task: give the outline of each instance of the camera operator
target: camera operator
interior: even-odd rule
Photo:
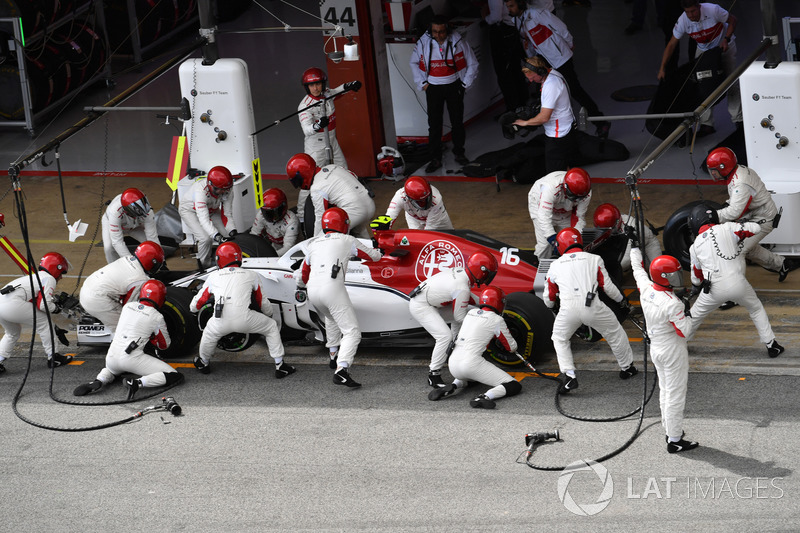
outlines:
[[[518,119],[512,123],[517,126],[535,126],[542,125],[546,133],[545,152],[545,173],[561,170],[566,170],[571,166],[574,155],[579,153],[579,149],[573,126],[575,121],[571,105],[568,86],[563,76],[551,67],[543,57],[535,56],[523,60],[523,73],[530,82],[541,84],[541,108],[538,114],[532,118],[526,120]]]

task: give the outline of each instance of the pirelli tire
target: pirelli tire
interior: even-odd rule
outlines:
[[[507,295],[503,316],[511,334],[518,346],[517,352],[532,364],[543,354],[553,351],[553,347],[551,338],[554,318],[552,312],[539,297],[532,293],[517,292]],[[502,364],[510,366],[522,365],[522,361],[514,354],[503,351],[492,344],[487,351],[490,358]]]
[[[270,243],[263,238],[259,236],[248,233],[237,233],[231,240],[240,246],[244,257],[276,257],[277,253]]]
[[[230,352],[237,352],[242,351],[252,346],[261,336],[257,334],[245,333],[231,333],[221,338],[217,343],[217,347],[222,350]],[[203,306],[198,313],[197,318],[198,328],[202,331],[213,313],[213,305],[209,303]]]
[[[182,287],[167,286],[166,299],[161,311],[166,323],[171,342],[170,346],[165,350],[160,350],[159,355],[165,358],[183,357],[191,354],[200,339],[200,333],[195,316],[190,311],[190,305],[193,295],[191,291]]]
[[[704,204],[715,210],[721,209],[724,206],[714,201],[704,200],[698,200],[689,203],[681,207],[672,214],[665,224],[662,236],[665,253],[674,257],[679,260],[684,270],[689,270],[690,266],[690,256],[689,249],[694,239],[688,225],[688,217],[693,208],[698,205]]]

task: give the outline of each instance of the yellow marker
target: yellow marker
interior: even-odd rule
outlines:
[[[738,379],[740,380],[738,381],[744,381],[747,379],[743,377],[742,377]]]
[[[15,264],[21,269],[24,274],[28,274],[30,270],[27,262],[21,252],[4,236],[0,238],[0,249],[6,252]]]
[[[171,367],[176,368],[194,368],[194,364],[192,363],[168,363]]]
[[[187,148],[187,140],[185,136],[174,136],[173,140],[168,171],[166,178],[166,182],[172,191],[177,190],[179,180],[186,175],[188,164],[189,151]]]
[[[260,158],[255,158],[252,163],[252,169],[253,181],[254,185],[255,197],[256,209],[259,210],[263,205],[263,187],[261,174],[260,169]]]

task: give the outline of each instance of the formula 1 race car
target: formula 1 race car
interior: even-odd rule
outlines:
[[[483,249],[496,257],[499,267],[492,284],[503,289],[508,296],[504,317],[519,347],[517,352],[531,362],[552,349],[551,333],[554,316],[541,299],[549,259],[539,269],[539,262],[532,252],[519,249],[470,230],[459,230],[438,232],[422,230],[384,230],[374,232],[376,242],[385,254],[378,262],[351,260],[346,273],[345,283],[359,321],[363,346],[404,347],[432,346],[433,339],[410,314],[408,307],[409,293],[423,281],[443,269],[463,266],[470,255]],[[324,323],[302,291],[297,291],[294,275],[306,253],[307,241],[300,242],[282,257],[259,257],[270,251],[260,247],[252,235],[237,235],[235,240],[243,248],[243,268],[256,270],[264,279],[264,285],[274,308],[273,318],[278,322],[284,341],[304,338],[310,331],[318,341],[324,341]],[[214,268],[176,278],[175,272],[170,273],[166,302],[162,309],[173,344],[159,355],[166,357],[186,356],[192,352],[212,311],[210,303],[195,316],[189,309],[191,299]],[[100,346],[110,343],[113,331],[88,319],[78,326],[78,345]],[[220,341],[219,348],[229,351],[239,351],[250,347],[257,339],[257,335],[231,334]],[[490,345],[487,353],[499,362],[510,365],[521,364],[519,358]],[[475,288],[473,292],[476,300],[481,288]]]

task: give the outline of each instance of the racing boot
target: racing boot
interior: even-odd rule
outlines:
[[[771,358],[775,358],[785,351],[784,347],[777,343],[777,339],[773,339],[770,343],[765,346],[767,346],[768,356]]]
[[[484,394],[480,394],[480,395],[471,400],[470,401],[470,406],[474,408],[494,409],[496,405],[494,401],[490,399]]]
[[[431,387],[436,388],[442,388],[446,386],[440,374],[441,370],[430,370],[428,376],[428,383]]]
[[[449,396],[453,394],[456,390],[456,386],[451,383],[440,388],[436,388],[429,393],[428,398],[431,401],[437,401],[441,399]]]
[[[576,377],[565,376],[567,377],[558,390],[558,393],[563,395],[572,391],[578,388],[579,385]]]
[[[193,363],[200,373],[205,374],[210,374],[210,363],[204,363],[199,356],[194,358]]]
[[[627,368],[625,369],[620,371],[619,374],[620,379],[626,380],[633,376],[638,374],[638,371],[636,367],[632,364]]]
[[[75,388],[73,392],[73,396],[82,396],[93,393],[98,391],[102,388],[103,384],[101,381],[95,379],[95,380],[89,383],[82,384]]]
[[[296,372],[296,368],[288,364],[284,360],[280,364],[276,366],[275,372],[275,376],[277,379],[281,379],[287,376]]]
[[[797,269],[800,265],[800,260],[792,258],[784,258],[782,266],[779,272],[779,282],[784,282],[790,271]]]
[[[667,442],[667,450],[670,454],[682,452],[691,450],[696,448],[699,446],[699,442],[689,441],[682,438],[676,442]]]
[[[127,378],[123,380],[123,384],[127,390],[127,400],[132,400],[137,392],[142,386],[141,380],[133,378]]]
[[[334,373],[333,380],[334,383],[340,385],[344,385],[351,388],[356,388],[361,387],[361,384],[355,381],[349,374],[348,370],[345,368],[340,368]]]
[[[48,357],[48,360],[47,364],[48,368],[52,368],[61,366],[65,365],[69,363],[73,360],[73,356],[65,356],[55,352],[52,356]]]

